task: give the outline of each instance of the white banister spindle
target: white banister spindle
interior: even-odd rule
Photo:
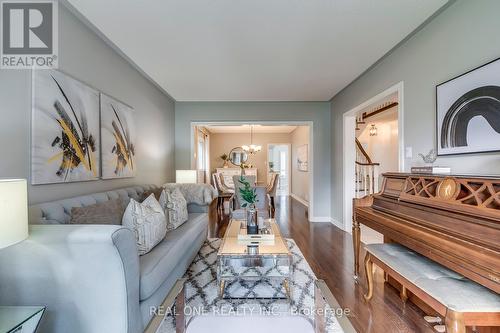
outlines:
[[[356,146],[355,181],[355,189],[356,197],[361,197],[375,193],[379,191],[379,163],[373,163],[358,141],[356,139]]]

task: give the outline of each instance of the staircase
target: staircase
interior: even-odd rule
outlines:
[[[356,151],[355,174],[356,179],[355,182],[355,189],[356,197],[359,198],[378,192],[379,184],[378,185],[379,175],[379,163],[373,163],[373,162],[368,155],[357,138],[356,139]]]

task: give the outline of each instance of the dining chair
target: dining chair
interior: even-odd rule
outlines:
[[[274,214],[275,208],[275,199],[279,181],[279,173],[272,173],[270,182],[268,185],[267,190],[267,194],[269,198],[271,208]]]
[[[217,191],[217,211],[220,212],[224,212],[224,204],[226,200],[227,199],[231,199],[234,193],[234,190],[227,188],[223,183],[221,179],[221,174],[217,173],[213,173],[212,175],[212,179],[214,186]]]

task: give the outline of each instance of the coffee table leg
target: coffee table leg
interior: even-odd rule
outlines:
[[[289,279],[285,279],[284,282],[284,286],[287,297],[290,302],[292,302],[292,297],[291,290],[290,286]]]
[[[225,282],[224,280],[220,280],[219,283],[219,297],[222,298],[223,298],[224,294]]]
[[[293,272],[292,257],[290,254],[288,257],[288,274],[285,276],[284,283],[283,283],[287,297],[290,303],[292,303],[292,299],[291,284],[290,282],[293,277]]]

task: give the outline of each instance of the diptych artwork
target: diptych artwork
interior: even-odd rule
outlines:
[[[99,126],[99,92],[85,84],[63,73],[53,70],[33,70],[32,141],[32,184],[41,184],[96,180],[100,177]]]
[[[307,172],[308,170],[308,146],[309,145],[305,144],[300,146],[297,149],[297,167],[299,171],[302,171]]]
[[[500,59],[492,62],[460,76],[437,86],[436,90],[437,106],[437,139],[438,155],[444,155],[499,151],[500,147]]]
[[[135,142],[136,142],[134,116],[134,110],[130,107],[104,94],[101,94],[101,123],[102,157],[102,178],[106,179],[132,177],[136,175],[137,168],[135,158],[136,151]]]

